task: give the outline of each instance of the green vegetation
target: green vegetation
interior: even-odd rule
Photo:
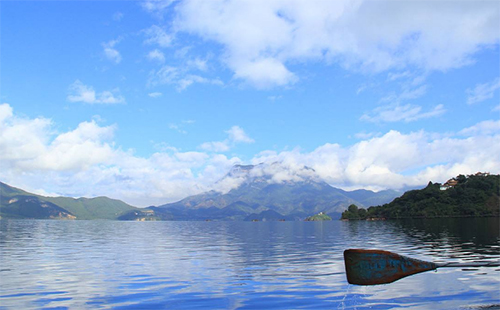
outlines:
[[[49,219],[75,219],[75,216],[68,212],[64,209],[52,203],[39,200],[38,198],[33,196],[20,195],[13,198],[12,197],[7,201],[7,205],[0,205],[0,217],[5,218],[26,218]]]
[[[342,213],[341,219],[354,220],[366,219],[367,217],[367,210],[363,208],[358,208],[356,205],[352,204],[348,207],[348,209]]]
[[[461,175],[444,184],[454,184],[451,186],[444,187],[439,183],[434,183],[430,182],[426,187],[420,190],[415,190],[409,191],[400,197],[395,199],[390,203],[366,209],[351,205],[347,210],[342,213],[342,219],[351,220],[378,219],[413,218],[458,217],[469,217],[500,216],[500,175],[492,175],[481,174],[467,176]]]
[[[84,198],[77,199],[66,197],[46,197],[34,194],[12,187],[0,182],[0,217],[5,218],[24,218],[47,219],[83,219],[87,220],[96,219],[117,219],[121,216],[127,213],[138,209],[123,202],[105,197],[99,197],[90,199]]]
[[[331,217],[326,214],[322,212],[321,212],[317,214],[309,217],[304,220],[306,221],[331,221],[332,219]]]
[[[43,197],[44,200],[51,202],[65,209],[74,215],[79,219],[91,220],[92,219],[116,219],[120,216],[126,213],[137,209],[119,200],[111,199],[107,197],[85,198],[80,198],[76,199],[65,197]]]

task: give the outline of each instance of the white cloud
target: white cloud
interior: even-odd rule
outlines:
[[[226,152],[239,143],[254,143],[255,141],[246,134],[243,129],[238,126],[234,126],[228,130],[224,133],[228,134],[228,138],[223,141],[206,142],[200,145],[199,147],[204,150],[208,151],[219,152]]]
[[[464,129],[459,132],[460,134],[468,136],[483,135],[499,134],[500,132],[500,120],[495,121],[491,120],[486,120],[488,121],[483,121],[473,126]]]
[[[417,105],[408,104],[404,105],[396,104],[389,104],[391,105],[381,106],[376,108],[369,114],[364,114],[360,119],[364,121],[375,122],[400,122],[398,121],[410,122],[422,119],[430,118],[439,116],[446,112],[445,107],[441,104],[437,105],[429,111],[425,112],[422,112],[422,107]]]
[[[357,133],[353,136],[357,139],[364,140],[369,139],[375,137],[381,136],[381,133],[377,132],[369,132],[371,133],[364,132],[360,132],[358,133]]]
[[[467,104],[476,104],[492,98],[493,98],[495,91],[500,88],[500,78],[497,78],[489,83],[479,84],[473,89],[469,89],[466,91],[468,96],[467,99]]]
[[[0,127],[2,131],[0,138],[1,159],[9,166],[15,170],[50,170],[54,171],[71,170],[83,170],[96,163],[104,163],[109,160],[113,160],[111,145],[105,142],[113,138],[114,126],[100,127],[94,121],[81,123],[75,130],[60,134],[51,140],[53,134],[51,121],[43,118],[31,119],[21,119],[11,114],[1,121]],[[1,108],[10,108],[7,104]]]
[[[152,98],[157,98],[162,96],[163,94],[160,92],[151,92],[153,93],[149,93],[148,96]]]
[[[171,4],[175,2],[177,0],[148,0],[141,2],[141,6],[147,11],[152,12],[161,12],[168,8]]]
[[[151,71],[150,76],[148,83],[149,85],[166,84],[172,84],[179,79],[180,74],[180,70],[176,68],[171,66],[166,65],[156,71]]]
[[[344,188],[370,188],[376,190],[391,188],[396,189],[408,186],[421,186],[426,184],[430,181],[437,182],[443,182],[450,178],[459,174],[468,174],[480,171],[489,171],[493,173],[500,173],[500,158],[496,155],[500,150],[500,132],[463,138],[455,137],[441,137],[423,131],[407,134],[403,134],[397,131],[390,131],[384,135],[359,142],[349,147],[342,147],[336,144],[326,144],[309,153],[301,153],[298,149],[279,153],[270,151],[263,152],[254,157],[253,163],[261,163],[286,162],[299,163],[315,169],[319,176],[332,185]]]
[[[200,58],[195,58],[193,59],[188,59],[186,63],[188,67],[201,71],[207,71],[208,69],[208,67],[207,60],[204,60]]]
[[[123,19],[124,15],[122,12],[117,12],[115,13],[114,13],[112,18],[113,18],[114,21],[121,21]]]
[[[399,103],[403,101],[416,99],[421,97],[426,94],[427,90],[427,85],[423,85],[415,89],[411,89],[407,87],[404,87],[404,88],[400,94],[392,93],[388,95],[380,100],[382,102],[388,102]]]
[[[233,126],[232,128],[225,132],[229,135],[229,140],[234,143],[254,143],[255,141],[247,135],[241,127],[237,126]]]
[[[44,118],[37,118],[29,120],[18,118],[14,116],[12,107],[5,103],[0,105],[0,162],[5,164],[13,160],[18,161],[21,163],[28,162],[36,158],[39,153],[44,151],[47,143],[47,135],[49,135],[52,122]]]
[[[186,88],[194,83],[207,84],[221,86],[225,85],[224,84],[220,79],[211,79],[192,74],[188,74],[184,76],[184,77],[177,81],[177,89],[178,91],[182,91],[186,89]]]
[[[111,91],[104,91],[98,94],[95,103],[111,104],[124,103],[125,99],[119,94],[119,89],[117,88]]]
[[[180,152],[175,148],[169,147],[168,151],[174,154],[156,153],[147,158],[139,157],[116,146],[113,141],[116,126],[101,126],[94,121],[80,123],[77,128],[67,132],[57,133],[51,120],[43,118],[29,119],[15,116],[9,104],[1,104],[0,109],[0,181],[29,190],[40,190],[40,184],[45,184],[43,189],[47,192],[75,196],[97,196],[104,195],[121,199],[138,206],[156,205],[172,201],[207,190],[209,185],[220,179],[233,164],[241,161],[237,158],[230,158],[217,154],[211,155],[199,152]],[[192,171],[202,168],[203,172],[198,176]]]
[[[92,104],[112,104],[125,103],[125,99],[120,93],[119,89],[117,88],[110,91],[106,90],[99,93],[96,93],[92,86],[88,86],[84,84],[81,81],[77,80],[69,86],[69,91],[71,93],[67,96],[67,100],[71,102],[80,102]]]
[[[116,39],[118,40],[112,40],[108,42],[102,44],[104,50],[104,54],[107,59],[117,64],[121,62],[122,58],[121,55],[117,49],[115,49],[115,45],[121,41],[121,39]]]
[[[5,103],[1,104],[0,105],[0,124],[4,122],[7,119],[11,118],[13,115],[13,110],[9,104]]]
[[[407,70],[403,72],[389,72],[387,80],[389,81],[393,81],[405,78],[409,78],[407,77],[411,76],[411,72]]]
[[[182,134],[187,134],[187,131],[181,128],[179,125],[171,123],[170,125],[169,123],[169,129],[175,130],[176,131]]]
[[[161,47],[169,47],[171,44],[172,40],[172,36],[166,33],[166,31],[162,28],[156,25],[154,25],[149,28],[145,30],[144,31],[145,34],[147,38],[145,41],[146,44],[156,44],[160,46]]]
[[[267,99],[273,102],[274,102],[283,98],[283,96],[279,95],[277,96],[268,96]]]
[[[157,49],[150,51],[147,56],[148,59],[152,61],[157,61],[161,63],[164,63],[165,61],[165,57],[163,53]]]
[[[188,73],[185,68],[179,68],[166,65],[159,69],[160,70],[150,72],[150,75],[148,83],[149,86],[153,86],[161,84],[168,84],[175,85],[178,92],[180,92],[184,90],[188,87],[195,83],[221,86],[225,84],[221,80],[217,78],[213,79],[207,78],[197,75]]]
[[[105,56],[110,60],[118,64],[119,63],[121,62],[122,58],[121,59],[121,54],[115,49],[110,47],[106,47],[105,45],[104,50]]]
[[[269,181],[271,183],[298,182],[306,181],[317,177],[315,171],[307,168],[303,165],[290,158],[286,158],[280,162],[274,162],[270,164],[258,165],[254,171],[252,171],[253,176],[267,175],[272,177]]]
[[[284,66],[282,62],[272,58],[265,58],[243,63],[239,63],[235,70],[235,77],[240,78],[247,81],[251,84],[258,88],[263,89],[269,88],[275,86],[283,86],[294,83],[298,78]]]
[[[60,134],[52,141],[46,147],[45,151],[36,158],[31,161],[23,163],[22,166],[34,169],[42,169],[56,171],[81,170],[85,170],[96,164],[104,164],[113,162],[116,155],[111,144],[107,142],[113,138],[115,126],[101,127],[94,121],[80,123],[76,129],[72,131]]]
[[[73,93],[69,95],[68,94],[67,100],[68,100],[72,102],[76,102],[95,103],[96,99],[96,94],[94,90],[91,86],[87,86],[82,83],[81,81],[77,80],[74,83],[69,86],[70,93]]]
[[[474,63],[474,54],[484,48],[499,43],[498,19],[500,10],[497,1],[352,1],[347,0],[310,2],[299,0],[256,0],[252,1],[220,0],[209,1],[187,0],[176,3],[173,27],[177,33],[184,32],[218,43],[222,47],[221,60],[234,72],[234,76],[260,88],[266,88],[292,84],[299,78],[289,65],[309,60],[321,61],[330,64],[335,63],[345,68],[363,72],[378,72],[394,69],[401,73],[389,76],[389,80],[395,80],[415,68],[428,72],[436,70],[444,71]],[[151,3],[147,1],[148,11],[162,12],[170,5],[171,1]]]
[[[181,161],[183,162],[187,162],[192,163],[194,167],[203,166],[200,164],[204,162],[210,157],[206,154],[201,152],[182,152],[184,153],[177,152],[179,153],[175,153],[175,157]]]
[[[210,67],[208,63],[209,55],[204,58],[198,56],[194,57],[188,56],[191,46],[185,46],[178,48],[174,54],[175,60],[179,62],[175,66],[169,65],[165,65],[160,68],[150,72],[148,82],[148,86],[152,86],[160,84],[167,84],[174,85],[179,93],[195,83],[221,86],[225,84],[217,77],[207,77]],[[173,38],[173,34],[169,34],[160,26],[154,25],[143,31],[147,38],[143,43],[150,44],[156,44],[163,48],[171,47]],[[163,64],[166,60],[165,54],[157,48],[148,53],[147,59]]]
[[[196,122],[193,120],[184,120],[180,122],[182,123],[177,124],[175,123],[171,123],[168,125],[169,129],[175,130],[176,131],[182,134],[187,134],[187,132],[184,128],[189,125],[193,124]]]
[[[226,193],[232,189],[236,188],[246,181],[258,179],[262,182],[273,183],[297,182],[314,181],[321,181],[314,170],[307,167],[300,163],[294,161],[289,157],[282,161],[259,163],[255,164],[250,170],[234,167],[223,178],[213,185],[213,189],[219,192]]]
[[[153,147],[157,150],[163,152],[179,152],[179,149],[175,147],[171,146],[168,144],[164,142],[159,142],[161,143],[154,143]]]
[[[373,84],[362,83],[364,84],[360,85],[356,91],[357,96],[358,95],[363,92],[364,92],[368,89],[373,87]]]
[[[115,145],[114,136],[117,126],[101,126],[95,121],[82,122],[77,127],[66,132],[55,132],[57,127],[49,118],[22,118],[17,116],[9,104],[0,104],[0,181],[28,190],[39,190],[42,183],[44,192],[74,196],[93,196],[106,195],[139,206],[157,205],[177,200],[212,189],[227,190],[242,180],[231,180],[215,185],[234,165],[242,161],[236,157],[229,158],[219,153],[195,152],[181,152],[176,148],[164,143],[160,145],[164,150],[147,157],[140,157]],[[365,139],[349,146],[327,143],[310,152],[304,152],[299,149],[281,152],[264,151],[254,156],[252,164],[268,163],[253,172],[255,176],[266,173],[272,174],[272,182],[281,182],[293,180],[304,180],[314,175],[303,166],[312,167],[320,177],[332,185],[347,188],[360,188],[383,189],[425,185],[428,181],[443,182],[456,175],[487,171],[496,174],[500,173],[500,124],[498,120],[482,122],[464,129],[456,135],[441,136],[423,131],[408,133],[403,133],[393,130],[379,136]],[[249,142],[253,140],[237,127],[227,131],[229,141]],[[219,148],[232,147],[232,143],[220,142]],[[271,165],[279,161],[281,165]]]
[[[230,147],[227,140],[223,141],[219,141],[207,142],[201,144],[200,147],[202,149],[207,151],[220,152],[226,152],[230,150]]]
[[[424,96],[427,92],[427,85],[420,85],[425,79],[425,75],[420,75],[416,77],[408,71],[401,73],[389,73],[388,80],[399,80],[401,87],[399,94],[393,91],[379,100],[379,102],[384,104],[361,116],[361,120],[372,122],[401,122],[399,121],[410,122],[427,118],[436,117],[446,112],[442,104],[437,105],[429,111],[425,112],[422,111],[423,107],[419,105],[411,104],[404,104],[404,102],[414,100]]]

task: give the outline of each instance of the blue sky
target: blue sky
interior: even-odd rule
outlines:
[[[500,3],[492,1],[198,1],[1,1],[0,6],[0,181],[42,194],[80,196],[107,195],[140,206],[165,203],[210,189],[235,164],[282,163],[291,176],[310,165],[330,185],[347,189],[364,188],[376,190],[424,185],[429,181],[442,182],[458,174],[485,171],[500,173],[500,57]]]

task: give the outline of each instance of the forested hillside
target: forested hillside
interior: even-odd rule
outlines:
[[[460,175],[443,184],[430,182],[424,189],[408,191],[400,197],[387,204],[366,209],[351,205],[346,211],[342,213],[342,219],[379,219],[412,218],[457,217],[500,216],[500,175],[480,174],[467,176]]]

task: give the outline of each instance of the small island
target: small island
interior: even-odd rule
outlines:
[[[395,199],[391,202],[380,206],[369,207],[368,209],[360,208],[353,204],[349,206],[347,210],[342,213],[341,220],[376,220],[410,218],[466,217],[496,217],[500,216],[500,175],[493,175],[479,172],[473,175],[459,175],[443,184],[430,182],[424,189],[408,191],[400,197]]]
[[[331,221],[332,219],[331,217],[326,214],[322,212],[321,212],[317,214],[306,218],[305,221]]]

